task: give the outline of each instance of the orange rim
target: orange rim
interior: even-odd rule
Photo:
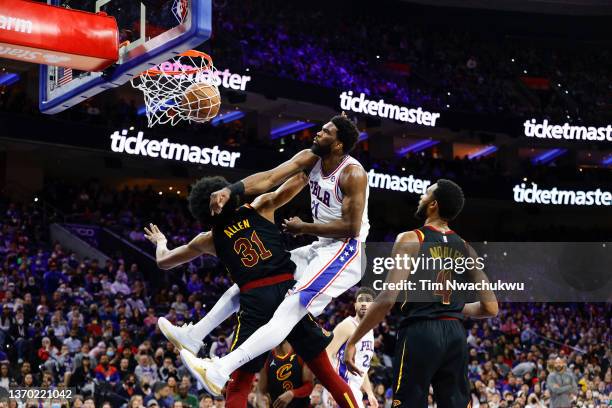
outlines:
[[[169,75],[173,76],[186,74],[190,74],[198,72],[210,70],[213,66],[213,62],[211,57],[206,53],[194,50],[189,50],[179,54],[179,57],[192,57],[201,58],[206,61],[205,67],[195,68],[183,71],[162,71],[158,69],[151,69],[147,70],[140,74],[140,76],[145,75],[155,76],[160,75]]]

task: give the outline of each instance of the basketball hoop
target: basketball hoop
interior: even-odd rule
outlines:
[[[189,50],[172,59],[142,73],[131,81],[133,87],[143,91],[149,127],[159,124],[169,123],[173,126],[183,120],[204,123],[209,121],[218,114],[220,106],[220,96],[217,84],[219,78],[211,57],[201,51]]]

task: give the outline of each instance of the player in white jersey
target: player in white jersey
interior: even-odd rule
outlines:
[[[360,281],[362,268],[362,245],[369,231],[369,223],[367,215],[368,185],[367,174],[359,162],[348,155],[358,140],[359,132],[355,125],[344,115],[332,117],[317,134],[312,147],[299,153],[286,162],[271,170],[255,174],[211,195],[211,212],[217,215],[232,195],[259,195],[278,185],[292,175],[303,171],[309,173],[313,218],[312,223],[302,221],[296,216],[282,223],[286,231],[293,234],[306,234],[318,236],[319,240],[310,245],[292,251],[292,260],[297,264],[296,277],[297,282],[292,292],[278,308],[272,320],[258,330],[240,346],[214,364],[209,360],[198,359],[194,356],[203,338],[225,318],[235,312],[236,297],[240,294],[236,287],[230,288],[214,308],[210,319],[205,318],[194,326],[176,327],[163,319],[160,324],[165,335],[182,350],[181,357],[199,375],[198,381],[212,394],[219,395],[230,374],[240,366],[281,343],[298,321],[309,312],[315,315],[320,314],[329,302]]]
[[[312,244],[291,251],[291,260],[296,263],[296,284],[294,289],[299,292],[303,305],[315,316],[319,315],[333,298],[337,297],[361,280],[361,243],[366,241],[369,230],[367,204],[370,192],[366,185],[365,194],[365,203],[360,222],[361,227],[355,236],[344,238],[319,236],[319,239]],[[341,187],[341,176],[354,167],[359,171],[365,171],[359,162],[351,156],[345,155],[339,165],[330,173],[326,173],[323,168],[323,159],[319,158],[309,174],[309,182],[311,198],[312,227],[334,225],[334,223],[342,223],[347,206],[351,205],[344,202],[345,197]],[[296,216],[284,222],[285,229],[293,233],[304,233],[305,223]]]
[[[349,316],[336,326],[333,332],[334,336],[331,343],[327,347],[328,354],[339,374],[349,385],[355,396],[360,408],[364,407],[362,398],[363,394],[362,389],[367,394],[369,406],[374,408],[378,408],[378,402],[374,394],[368,375],[370,364],[374,351],[374,334],[372,330],[365,334],[356,344],[356,353],[355,362],[360,367],[361,373],[356,375],[349,372],[344,361],[344,351],[348,340],[352,335],[363,317],[366,313],[369,306],[374,299],[374,291],[366,287],[361,287],[357,292],[355,296],[355,316]],[[323,399],[325,404],[325,396]]]

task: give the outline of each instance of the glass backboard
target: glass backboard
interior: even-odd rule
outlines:
[[[105,90],[122,85],[140,73],[181,53],[198,46],[210,38],[212,25],[211,16],[211,0],[47,0],[48,4],[93,12],[104,12],[116,18],[119,30],[119,42],[123,45],[120,49],[118,62],[103,72],[85,72],[45,65],[41,65],[40,78],[40,94],[39,105],[42,112],[50,114],[58,113],[79,103]]]

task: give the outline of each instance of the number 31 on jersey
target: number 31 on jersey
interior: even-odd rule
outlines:
[[[272,252],[265,248],[263,243],[255,231],[253,231],[250,238],[241,237],[234,242],[234,251],[241,256],[241,261],[245,267],[252,267],[258,263],[260,259],[265,260],[272,256]]]

